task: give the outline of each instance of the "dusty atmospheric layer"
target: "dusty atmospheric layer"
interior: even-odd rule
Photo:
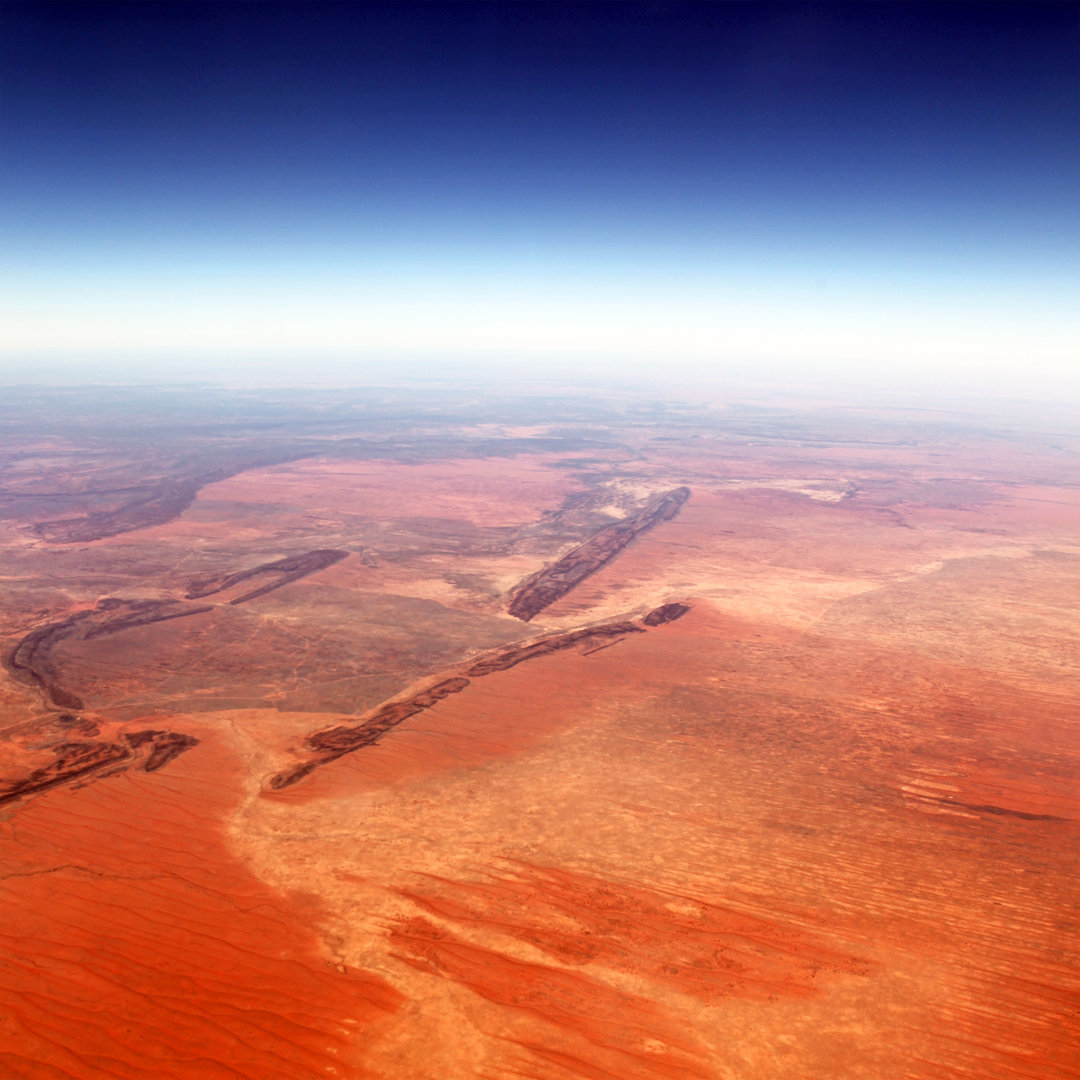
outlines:
[[[1080,509],[1075,424],[779,402],[647,403],[535,395],[482,403],[383,390],[359,395],[187,394],[157,400],[119,389],[106,403],[25,390],[9,400],[0,431],[3,674],[0,686],[0,1074],[21,1078],[597,1078],[1053,1078],[1080,1075],[1080,912],[1078,908]]]

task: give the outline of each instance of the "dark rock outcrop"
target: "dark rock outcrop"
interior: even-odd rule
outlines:
[[[651,498],[636,514],[606,528],[524,582],[515,590],[508,609],[509,614],[524,621],[528,621],[571,591],[576,586],[604,566],[639,535],[659,523],[674,518],[691,494],[688,487],[680,487]]]
[[[654,627],[673,622],[688,613],[690,609],[689,605],[673,602],[661,606],[651,611],[643,617],[642,621],[645,626]]]
[[[250,591],[228,601],[233,606],[265,594],[317,571],[324,569],[348,556],[348,551],[329,549],[318,549],[264,564],[223,577],[205,580],[192,584],[186,595],[186,599],[197,599],[214,595],[250,579],[270,576],[268,580]]]

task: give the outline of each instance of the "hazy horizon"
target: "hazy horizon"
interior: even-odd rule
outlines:
[[[539,364],[613,381],[661,370],[680,379],[761,380],[769,383],[1080,399],[1077,238],[1077,8],[1069,5],[744,5],[130,5],[6,3],[3,9],[3,333],[0,381],[174,378],[185,369],[228,379],[353,378],[369,367],[532,373]]]

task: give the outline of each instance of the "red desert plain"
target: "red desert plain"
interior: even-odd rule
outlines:
[[[24,1080],[677,1080],[1057,1080],[1080,1076],[1080,437],[1076,417],[760,400],[652,401],[568,393],[499,398],[429,391],[255,392],[99,390],[10,393],[0,430],[0,622],[4,664],[0,688],[0,1077]]]

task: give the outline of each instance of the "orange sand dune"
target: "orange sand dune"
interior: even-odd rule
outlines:
[[[711,1003],[738,996],[765,1001],[778,995],[807,996],[815,992],[815,980],[827,981],[828,972],[865,970],[866,965],[821,944],[812,933],[774,919],[766,919],[727,906],[691,901],[677,893],[664,893],[563,869],[522,864],[515,865],[511,873],[476,882],[456,882],[427,875],[412,889],[398,889],[399,894],[445,921],[483,926],[523,939],[567,965],[600,962],[616,970],[671,984],[674,988]]]
[[[308,928],[319,910],[314,900],[279,893],[257,880],[224,848],[220,821],[234,803],[243,781],[239,761],[213,731],[192,727],[204,742],[158,774],[129,773],[42,795],[0,825],[6,872],[0,884],[0,1075],[13,1078],[191,1080],[195,1077],[264,1080],[365,1076],[354,1060],[356,1035],[398,1008],[399,996],[378,978],[355,972],[344,974],[329,966]]]
[[[629,1080],[672,1080],[705,1072],[709,1065],[692,1033],[681,1029],[650,1000],[617,989],[582,974],[555,967],[518,960],[468,942],[423,918],[402,920],[390,935],[391,948],[407,963],[422,971],[461,983],[481,997],[508,1012],[506,1038],[532,1052],[534,1067],[548,1055],[578,1076],[621,1076]]]

